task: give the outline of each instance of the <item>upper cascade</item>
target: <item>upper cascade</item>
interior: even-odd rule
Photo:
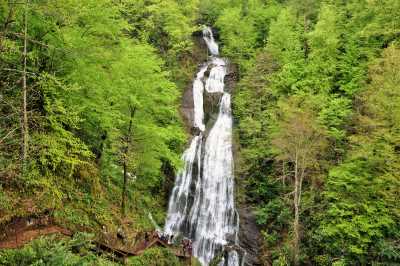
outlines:
[[[209,27],[205,27],[203,30],[203,38],[205,41],[209,50],[212,55],[217,56],[219,55],[219,49],[218,45],[215,41],[213,36],[212,29]]]
[[[193,83],[193,91],[194,113],[194,127],[200,128],[200,132],[205,130],[204,119],[203,100],[204,84],[202,80],[204,77],[205,72],[208,68],[208,64],[207,64],[202,67],[201,68],[196,77]]]

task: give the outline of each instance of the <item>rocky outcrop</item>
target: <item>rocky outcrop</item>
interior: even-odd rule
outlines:
[[[184,119],[185,123],[185,125],[189,128],[191,128],[193,124],[194,118],[194,106],[193,97],[192,84],[188,85],[183,94],[182,102],[181,107],[181,113]]]
[[[239,236],[240,246],[245,249],[247,253],[245,259],[245,266],[255,265],[254,266],[258,265],[262,265],[259,259],[260,254],[261,240],[262,242],[260,231],[255,219],[252,208],[247,206],[238,206],[238,211],[240,218],[240,223]]]
[[[228,64],[227,72],[225,78],[224,82],[226,87],[226,89],[229,93],[233,94],[233,89],[234,91],[235,86],[239,79],[237,66],[234,64]]]
[[[219,110],[219,103],[223,94],[224,93],[209,93],[205,92],[204,95],[203,102],[205,118],[204,116],[204,122],[207,128],[211,129],[213,124],[214,124],[218,116]]]
[[[193,128],[194,114],[193,89],[192,91],[193,84],[193,80],[188,81],[183,93],[180,111],[183,118],[188,133],[192,135],[196,135],[198,129]],[[198,65],[197,69],[192,76],[194,76],[197,71],[200,67],[202,62],[206,61],[207,55],[207,48],[203,40],[201,31],[193,33],[193,39],[194,45],[191,59],[195,65]]]

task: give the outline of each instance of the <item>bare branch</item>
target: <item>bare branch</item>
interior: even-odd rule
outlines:
[[[17,127],[15,128],[9,132],[2,138],[0,140],[0,144],[6,139],[14,133],[12,132],[14,132],[19,128]]]
[[[32,43],[40,45],[44,47],[49,48],[49,45],[46,44],[36,40],[32,39],[28,37],[27,36],[26,40]],[[19,38],[23,39],[25,38],[23,34],[17,33],[9,32],[6,34],[11,35],[12,35]]]
[[[4,69],[0,69],[6,71],[11,71],[20,73],[24,73],[24,71],[18,70],[17,69],[3,68]],[[26,74],[28,74],[36,76],[39,74],[32,72],[30,72],[26,71]]]

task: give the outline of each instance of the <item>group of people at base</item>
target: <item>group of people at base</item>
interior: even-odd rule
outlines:
[[[152,239],[158,239],[164,243],[168,245],[172,245],[174,242],[174,235],[169,235],[163,232],[154,231],[152,234]],[[192,256],[193,249],[192,240],[187,238],[183,238],[180,243],[181,248],[182,246],[183,256],[187,255]],[[145,246],[147,247],[150,242],[150,236],[151,234],[149,232],[145,232]]]

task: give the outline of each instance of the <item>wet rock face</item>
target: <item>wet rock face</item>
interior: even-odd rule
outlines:
[[[204,95],[204,104],[203,102],[204,110],[204,115],[205,113],[204,121],[205,123],[207,128],[211,128],[218,116],[219,108],[219,103],[223,94],[222,92],[220,93],[207,93],[205,90]]]
[[[182,98],[180,112],[184,120],[184,123],[188,132],[193,134],[191,135],[195,135],[197,129],[193,128],[194,120],[194,110],[193,91],[192,86],[193,88],[193,80],[189,80],[183,92],[183,96]],[[202,35],[202,31],[198,31],[192,34],[194,45],[194,49],[190,56],[194,64],[198,64],[197,69],[201,69],[201,65],[207,58],[207,47],[203,40]],[[197,73],[197,70],[193,74]]]
[[[225,80],[226,88],[229,93],[233,93],[235,86],[239,79],[238,74],[238,70],[236,66],[237,65],[229,64],[227,70],[226,77],[225,75]]]
[[[184,92],[182,100],[181,110],[181,114],[182,114],[185,121],[185,125],[193,125],[194,117],[194,111],[193,92],[191,87],[191,83],[186,90]]]
[[[252,266],[262,265],[260,259],[259,260],[260,254],[261,243],[262,241],[260,231],[256,223],[255,218],[253,211],[250,207],[244,206],[239,206],[238,210],[240,218],[240,225],[239,234],[240,246],[245,249],[247,253],[245,263],[246,266]]]

